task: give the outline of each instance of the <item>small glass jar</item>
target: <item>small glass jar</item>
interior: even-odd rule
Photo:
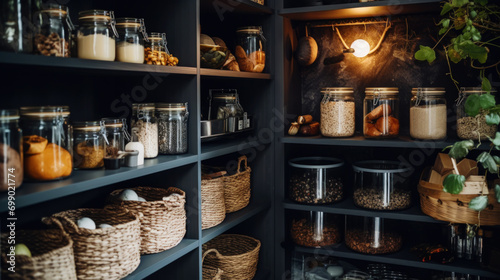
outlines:
[[[73,150],[72,133],[72,128],[69,124],[69,118],[70,114],[68,106],[44,106],[40,107],[21,107],[20,112],[21,118],[20,118],[23,135],[24,175],[26,179],[38,181],[46,181],[64,178],[71,175],[73,168],[73,161],[72,154]]]
[[[33,47],[33,33],[29,24],[26,24],[26,20],[29,23],[33,17],[32,11],[35,10],[33,1],[15,0],[8,1],[0,1],[0,50],[4,51],[24,53],[32,53]]]
[[[302,211],[296,211],[292,220],[291,231],[290,233],[292,241],[296,244],[302,246],[319,248],[320,247],[333,245],[339,243],[341,240],[341,231],[339,227],[338,219],[336,215],[322,212],[310,211],[306,212]]]
[[[145,55],[144,53],[145,62],[146,64],[155,65],[161,65],[166,66],[167,64],[168,55],[167,57],[168,51],[166,45],[166,34],[164,33],[152,32],[148,37],[148,42],[146,42]]]
[[[105,132],[104,122],[94,121],[87,121],[83,122],[76,122],[73,124],[74,134],[74,169],[94,169],[104,167],[104,159],[106,146],[105,143]]]
[[[398,210],[405,209],[411,206],[411,184],[408,184],[408,179],[411,168],[403,168],[400,163],[396,161],[369,160],[353,163],[354,175],[354,187],[353,200],[356,206],[369,209],[380,210]]]
[[[34,49],[35,53],[47,56],[67,57],[71,57],[71,35],[74,27],[73,27],[68,14],[68,9],[66,6],[55,4],[45,4],[39,12],[35,13],[35,26]]]
[[[465,108],[466,101],[469,96],[474,95],[479,95],[487,94],[487,92],[482,90],[480,87],[461,87],[459,94],[459,98],[457,104],[457,134],[460,139],[469,140],[475,140],[486,139],[486,137],[490,137],[494,138],[495,134],[498,129],[498,125],[488,125],[486,122],[486,118],[487,112],[481,109],[476,116],[470,116],[466,113]],[[490,93],[495,95],[496,90],[492,89]]]
[[[348,248],[361,253],[370,254],[384,254],[397,252],[402,248],[402,237],[394,220],[389,220],[378,217],[346,216],[345,243]]]
[[[117,18],[116,21],[116,28],[119,36],[116,41],[116,60],[122,62],[137,63],[141,64],[144,63],[144,39],[148,40],[145,31],[144,20],[136,18]]]
[[[79,12],[79,26],[77,38],[78,44],[78,58],[88,59],[110,61],[115,61],[115,40],[118,36],[115,26],[114,11],[96,10],[88,10]]]
[[[126,120],[124,119],[108,118],[104,118],[100,120],[104,122],[105,129],[106,149],[105,157],[116,158],[119,151],[125,151],[125,142],[131,141],[127,128]]]
[[[296,158],[289,161],[290,169],[289,192],[289,196],[292,200],[300,203],[313,204],[323,204],[335,202],[340,200],[344,197],[344,192],[342,174],[344,163],[341,159],[325,157],[305,157],[301,158]]]
[[[6,109],[4,110],[0,110],[0,191],[13,191],[22,184],[23,180],[22,140],[22,131],[19,126],[19,112],[15,109]]]
[[[187,106],[187,103],[158,103],[156,106],[156,115],[158,119],[158,137],[159,153],[164,154],[179,154],[186,153],[188,148],[188,136],[187,132],[188,128],[188,118],[189,114]]]
[[[158,126],[157,119],[155,116],[155,103],[133,103],[132,106],[132,112],[131,127],[132,129],[136,128],[137,130],[138,141],[142,143],[144,147],[144,158],[152,158],[157,157],[159,151],[158,146]]]
[[[398,95],[399,93],[398,88],[383,88],[385,87],[377,88],[374,87],[365,89],[364,110],[363,112],[364,116],[363,125],[364,137],[373,139],[394,138],[399,135],[399,99]]]
[[[236,89],[231,89],[227,90],[222,89],[218,90],[211,90],[210,92],[211,96],[209,110],[209,117],[211,120],[220,119],[227,119],[225,128],[226,132],[234,132],[245,128],[244,113],[245,113],[239,101],[239,96]]]
[[[265,67],[266,55],[266,40],[263,34],[261,26],[245,26],[237,29],[237,43],[235,51],[235,56],[239,65],[240,69],[247,72],[255,72],[259,73],[263,71]]]
[[[445,138],[447,129],[447,112],[446,99],[444,98],[445,90],[444,88],[412,88],[412,94],[413,96],[410,102],[410,136],[413,138],[423,140],[436,140]]]
[[[330,88],[323,88],[321,92],[323,96],[320,105],[320,131],[323,136],[332,137],[349,137],[354,135],[355,131],[355,105],[352,88],[332,87]]]

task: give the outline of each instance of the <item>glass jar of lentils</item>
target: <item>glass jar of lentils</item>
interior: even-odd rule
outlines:
[[[164,154],[179,154],[186,153],[188,148],[188,139],[187,133],[188,125],[188,102],[184,103],[156,103],[156,113],[158,120],[158,137],[159,153]]]
[[[289,193],[289,198],[299,203],[314,204],[323,204],[335,202],[341,200],[344,194],[342,178],[341,178],[344,162],[340,159],[325,157],[304,157],[289,160],[290,170]]]
[[[352,88],[336,87],[332,87],[328,88],[323,88],[321,92],[323,96],[320,106],[321,115],[320,120],[320,128],[322,136],[333,137],[349,137],[353,135],[355,131],[355,105]]]
[[[144,158],[155,158],[158,154],[158,125],[157,120],[155,116],[155,103],[133,103],[132,106],[132,111],[131,128],[137,128],[138,132],[138,140],[143,144],[144,148]]]

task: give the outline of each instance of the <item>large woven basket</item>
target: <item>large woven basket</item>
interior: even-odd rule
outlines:
[[[185,192],[175,187],[169,187],[169,189],[148,187],[138,187],[132,188],[138,195],[146,200],[146,202],[136,201],[121,201],[118,197],[123,190],[121,189],[116,190],[111,193],[108,200],[112,204],[119,205],[129,210],[134,213],[141,213],[140,222],[141,220],[141,254],[148,254],[157,253],[171,248],[179,244],[182,240],[186,232],[186,212],[184,208],[185,202]]]
[[[2,260],[2,275],[5,279],[24,280],[28,279],[55,280],[77,280],[73,251],[73,242],[65,232],[58,229],[50,229],[48,230],[36,230],[31,231],[17,230],[15,233],[16,244],[23,243],[31,250],[32,257],[22,256],[15,256],[15,273],[7,269],[12,266],[8,262],[11,258],[6,255],[10,253],[8,248],[14,245],[8,244],[9,233],[1,234]]]
[[[254,278],[257,269],[258,257],[261,244],[259,240],[248,236],[235,234],[223,234],[202,245],[203,247],[203,264],[223,270],[222,276],[221,280],[249,280]]]
[[[224,176],[224,199],[225,203],[226,213],[231,213],[240,210],[248,205],[250,200],[251,192],[250,180],[251,168],[247,166],[247,156],[242,156],[238,158],[237,173],[233,175]],[[245,170],[241,171],[242,167]],[[243,167],[240,165],[243,163]]]
[[[105,280],[120,279],[129,274],[137,268],[140,262],[140,256],[139,252],[140,244],[140,222],[138,217],[134,214],[120,207],[108,207],[105,209],[81,209],[64,211],[53,215],[47,218],[43,218],[43,222],[49,225],[56,226],[68,233],[73,241],[73,247],[78,280],[90,279],[94,280],[99,279]],[[92,219],[97,225],[105,223],[113,226],[108,228],[87,229],[78,227],[77,222],[81,217],[87,217]]]
[[[205,280],[222,280],[222,276],[223,272],[221,269],[204,264],[204,260],[206,256],[206,254],[203,254],[202,261],[202,279]]]
[[[490,191],[488,198],[488,207],[480,212],[468,208],[470,201],[477,196],[476,194],[472,195],[458,194],[452,194],[444,192],[441,185],[433,184],[426,181],[421,178],[417,187],[420,197],[420,203],[422,212],[436,219],[453,223],[461,223],[487,225],[500,225],[500,204],[495,200],[494,191]]]
[[[225,219],[226,213],[224,198],[224,177],[215,177],[219,175],[222,176],[226,172],[216,172],[217,175],[211,174],[210,175],[206,174],[202,175],[201,186],[201,200],[202,222],[202,229],[207,229],[215,226],[221,223]]]

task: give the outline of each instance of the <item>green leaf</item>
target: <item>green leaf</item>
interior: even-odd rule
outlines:
[[[472,33],[470,32],[464,32],[463,34],[463,38],[466,40],[470,40],[472,37]]]
[[[498,156],[493,156],[493,158],[497,164],[500,164],[500,157]]]
[[[459,194],[463,189],[466,178],[463,175],[451,174],[444,179],[443,184],[443,191],[446,192],[453,194]]]
[[[486,91],[486,92],[490,93],[490,92],[492,88],[490,81],[489,82],[488,78],[484,77],[482,79],[482,85],[481,83],[482,90]]]
[[[471,18],[475,18],[477,16],[477,12],[474,10],[473,9],[470,13]]]
[[[446,14],[447,13],[451,10],[452,10],[453,7],[452,6],[450,3],[445,3],[442,10],[440,14],[441,16]]]
[[[441,23],[443,27],[444,28],[448,28],[450,23],[450,19],[443,19],[441,22]]]
[[[422,61],[426,60],[430,63],[434,61],[436,58],[435,51],[429,47],[421,45],[420,46],[420,50],[415,53],[415,59]]]
[[[470,116],[474,117],[478,114],[481,107],[480,103],[480,99],[479,95],[475,94],[472,94],[467,97],[464,107],[465,107],[465,112]]]
[[[459,49],[463,50],[467,55],[473,59],[477,59],[480,63],[485,63],[487,59],[488,52],[486,48],[485,47],[481,47],[477,45],[470,41],[464,41],[458,45]]]
[[[441,28],[439,31],[439,35],[441,35],[445,33],[447,33],[445,32],[449,29],[445,27]]]
[[[485,209],[487,207],[488,203],[488,197],[486,196],[477,196],[471,200],[469,204],[469,208],[474,210],[477,211],[481,211]]]
[[[469,152],[474,146],[474,141],[470,140],[462,140],[464,141],[459,141],[454,143],[449,152],[449,156],[453,158],[458,161],[465,157],[466,157]]]
[[[461,7],[466,4],[469,3],[469,0],[452,0],[452,6],[455,7]]]
[[[498,203],[500,203],[500,185],[496,184],[495,187],[495,196],[497,200]]]
[[[462,58],[458,52],[451,46],[448,49],[448,56],[451,61],[455,63],[461,62]]]
[[[500,146],[500,132],[496,132],[495,136],[496,137],[492,139],[491,137],[488,137],[489,139],[493,144],[493,145],[498,146]]]
[[[488,125],[496,125],[500,124],[500,116],[497,114],[495,113],[491,113],[485,116],[485,120]]]
[[[495,161],[491,155],[487,152],[483,152],[476,158],[477,162],[481,163],[483,167],[489,171],[491,173],[497,173],[498,171],[498,167]]]
[[[488,1],[489,0],[474,0],[474,2],[479,4],[483,6],[487,5]]]
[[[487,94],[483,94],[479,96],[479,100],[481,108],[486,109],[495,106],[495,97],[492,95],[488,93]]]

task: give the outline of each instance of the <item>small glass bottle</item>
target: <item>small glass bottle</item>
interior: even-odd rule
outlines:
[[[94,169],[104,167],[104,159],[106,147],[105,142],[105,128],[103,122],[95,121],[86,121],[82,122],[76,122],[73,124],[74,136],[74,169]]]
[[[147,40],[147,36],[145,32],[144,20],[136,18],[117,18],[116,21],[116,28],[119,36],[116,41],[116,60],[122,62],[137,63],[141,64],[144,63],[144,40]]]
[[[488,137],[494,137],[498,129],[498,125],[488,125],[486,122],[486,118],[487,112],[481,109],[476,116],[471,116],[467,114],[465,107],[467,99],[472,95],[479,95],[488,94],[479,87],[464,87],[460,89],[459,96],[457,103],[457,134],[460,139],[469,140],[476,140],[485,139]],[[496,90],[492,89],[490,93],[495,95]]]
[[[331,87],[329,88],[323,88],[321,92],[323,96],[320,105],[320,131],[323,136],[332,137],[349,137],[354,135],[355,131],[355,105],[352,88]]]
[[[44,4],[39,12],[35,13],[35,30],[34,47],[35,53],[47,56],[67,57],[71,57],[71,35],[74,27],[73,27],[68,14],[68,9],[66,6],[55,4]]]
[[[15,189],[21,185],[23,181],[23,169],[22,146],[22,131],[19,126],[19,113],[17,109],[5,109],[0,111],[0,191],[11,191],[10,194],[15,193]]]
[[[136,151],[138,152],[138,156],[137,165],[143,165],[144,163],[144,150],[145,152],[144,146],[139,140],[138,135],[139,137],[139,130],[137,127],[133,127],[131,131],[132,140],[125,146],[125,151]]]
[[[44,106],[40,107],[20,107],[20,113],[21,127],[23,131],[23,136],[24,174],[25,178],[38,181],[46,181],[64,178],[71,175],[73,168],[73,161],[72,154],[73,150],[72,135],[72,128],[69,124],[69,118],[70,114],[68,106]]]
[[[130,136],[127,130],[126,119],[106,118],[101,119],[104,123],[106,134],[107,143],[106,144],[106,150],[105,157],[117,158],[119,151],[125,151],[125,143],[131,141]]]
[[[436,140],[446,138],[447,122],[447,114],[446,99],[444,98],[445,90],[444,88],[412,88],[412,96],[410,103],[410,136],[413,138],[423,140]]]
[[[398,95],[399,93],[398,88],[387,88],[383,87],[379,88],[372,87],[365,90],[364,108],[363,112],[364,116],[363,122],[364,126],[363,130],[365,138],[377,139],[388,138],[396,138],[399,134],[399,99]]]
[[[111,61],[115,61],[115,48],[116,50],[115,40],[118,36],[115,26],[114,11],[96,10],[88,10],[79,12],[79,28],[77,37],[78,43],[78,58]]]
[[[146,64],[155,65],[162,65],[166,67],[167,63],[168,55],[167,57],[168,51],[166,45],[166,33],[151,32],[148,38],[148,42],[146,42],[145,52],[144,56]]]
[[[384,219],[380,217],[347,216],[346,216],[345,243],[348,248],[361,253],[370,254],[380,254],[393,253],[399,251],[402,246],[402,237],[400,233],[397,229],[397,225],[391,220]]]
[[[156,113],[158,120],[158,138],[159,152],[162,154],[179,154],[186,153],[188,148],[188,136],[187,132],[188,128],[188,119],[189,113],[187,107],[188,103],[158,103],[156,106]]]
[[[265,67],[266,55],[266,40],[263,34],[261,26],[245,26],[237,29],[237,43],[235,51],[235,56],[239,65],[240,69],[247,72],[263,72]]]
[[[336,215],[319,211],[314,211],[300,212],[296,212],[292,220],[291,231],[291,238],[294,243],[302,246],[319,248],[320,247],[333,245],[339,243],[341,239],[341,232],[338,224]]]
[[[144,159],[153,158],[157,157],[159,151],[158,146],[158,126],[157,119],[155,116],[155,103],[133,103],[132,106],[132,114],[131,125],[132,129],[137,127],[138,141],[144,145]]]

